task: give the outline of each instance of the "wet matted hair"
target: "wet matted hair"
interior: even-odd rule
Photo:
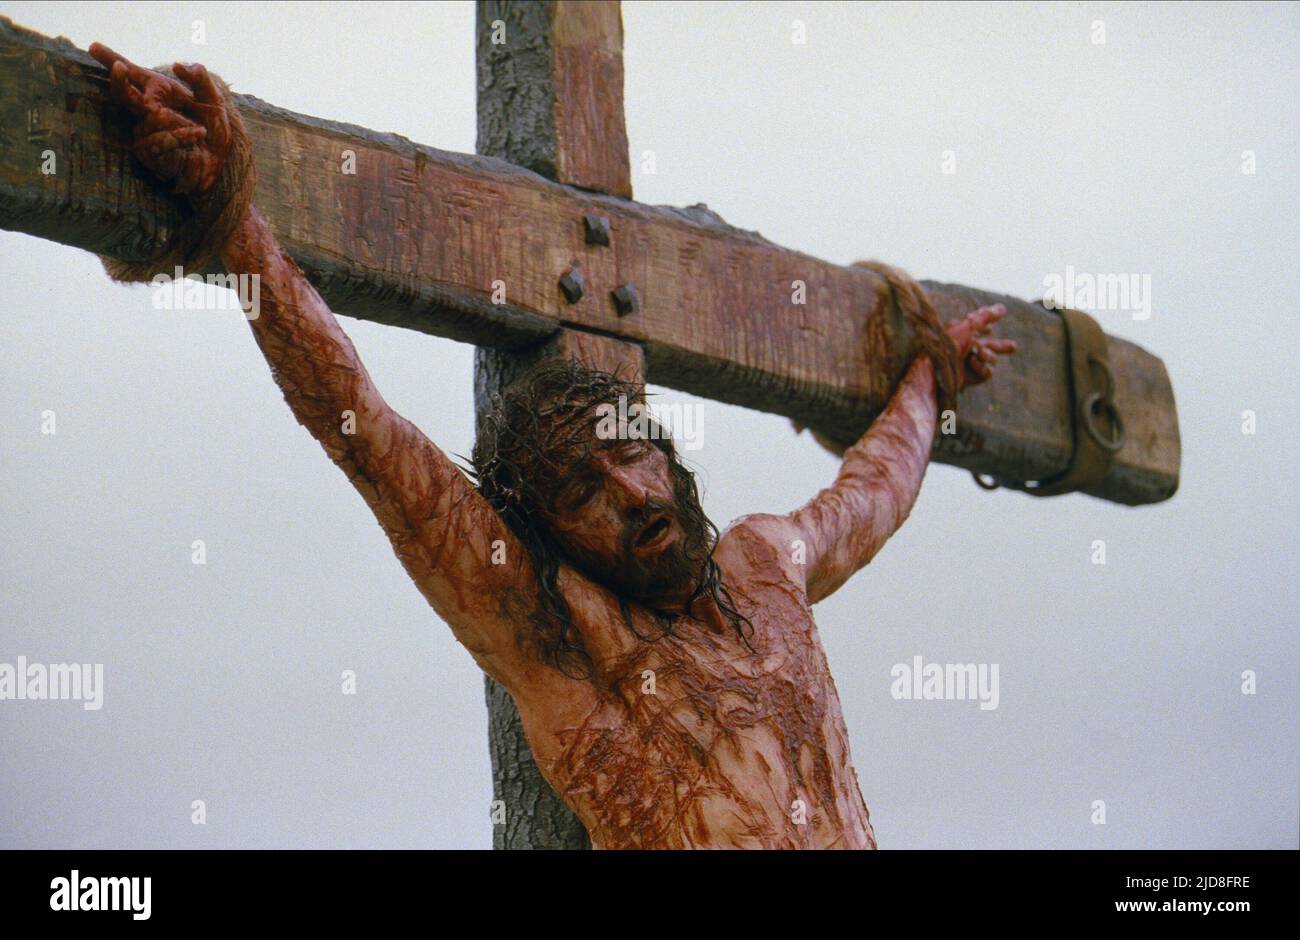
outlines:
[[[546,518],[572,467],[590,458],[598,409],[602,404],[617,408],[621,397],[630,412],[633,403],[645,408],[645,392],[642,384],[567,359],[545,359],[512,383],[483,416],[472,456],[472,472],[479,490],[527,550],[539,579],[539,604],[533,618],[544,651],[556,667],[572,678],[590,678],[592,663],[572,619],[570,608],[556,585],[561,563],[567,559]],[[656,425],[648,440],[666,456],[679,520],[702,541],[703,562],[690,602],[709,594],[748,646],[754,625],[737,609],[712,554],[719,532],[701,508],[694,474],[681,463],[670,435]],[[673,616],[653,609],[663,637],[671,633]],[[625,624],[636,633],[627,598],[619,595]]]

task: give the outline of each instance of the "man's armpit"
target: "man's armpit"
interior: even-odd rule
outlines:
[[[537,590],[517,587],[508,587],[496,593],[496,615],[513,637],[512,649],[516,651],[521,659],[531,664],[547,664],[549,658],[545,643],[538,628],[539,602]]]

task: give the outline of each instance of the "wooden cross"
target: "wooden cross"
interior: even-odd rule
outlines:
[[[792,417],[838,442],[856,441],[884,405],[918,346],[872,271],[828,263],[731,227],[704,206],[676,209],[635,203],[623,113],[622,24],[618,2],[481,2],[477,4],[478,156],[440,151],[394,136],[287,112],[248,95],[235,95],[256,148],[259,182],[256,201],[278,237],[336,312],[477,344],[475,394],[480,417],[489,395],[539,356],[566,355],[694,394]],[[108,100],[106,71],[69,41],[41,36],[0,17],[0,226],[129,261],[157,257],[182,217],[180,205],[161,192],[130,157],[128,123]],[[956,432],[937,436],[932,459],[1011,481],[1047,479],[1069,466],[1075,445],[1069,369],[1062,318],[1036,304],[966,287],[922,282],[943,319],[998,301],[1009,309],[999,331],[1019,342],[1020,352],[1000,365],[996,380],[964,393]],[[1133,505],[1166,500],[1177,488],[1181,452],[1172,390],[1162,361],[1135,345],[1109,338],[1115,400],[1127,427],[1127,440],[1104,478],[1083,490],[1095,497]],[[584,829],[537,773],[510,697],[489,679],[487,694],[495,796],[506,804],[506,824],[494,827],[495,847],[581,847],[589,844]],[[64,169],[50,176],[40,171],[47,150]]]

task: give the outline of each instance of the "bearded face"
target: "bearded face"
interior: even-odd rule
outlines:
[[[568,472],[554,490],[546,516],[553,538],[577,568],[618,593],[652,607],[665,608],[684,603],[694,591],[711,550],[706,521],[688,471],[670,459],[671,443],[641,438],[602,440],[592,437],[578,455],[567,461]]]
[[[746,644],[754,626],[735,607],[711,555],[716,531],[701,508],[692,474],[677,459],[671,440],[655,422],[634,417],[624,433],[624,406],[645,408],[643,384],[563,358],[541,362],[517,379],[481,418],[471,469],[481,493],[524,545],[540,578],[535,625],[541,650],[566,676],[589,679],[592,665],[566,600],[556,589],[556,578],[566,562],[626,599],[657,610],[666,633],[671,631],[671,614],[688,609],[698,599],[707,599],[730,621]],[[626,607],[624,620],[633,627]]]
[[[671,437],[652,419],[644,421],[644,386],[567,359],[544,361],[516,380],[482,419],[472,461],[480,491],[528,549],[545,589],[539,594],[540,626],[558,658],[579,649],[571,640],[572,623],[566,602],[553,591],[559,563],[566,562],[625,598],[667,613],[680,609],[701,591],[720,598],[717,568],[710,558],[716,531],[703,513],[692,474],[676,458]],[[722,597],[719,609],[730,611],[729,599]]]

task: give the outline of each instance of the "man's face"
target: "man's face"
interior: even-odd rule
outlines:
[[[548,520],[558,544],[580,568],[615,591],[652,606],[668,606],[683,602],[690,596],[709,552],[701,512],[682,503],[692,494],[675,491],[668,457],[649,439],[596,440],[585,457],[578,459],[552,499]]]

